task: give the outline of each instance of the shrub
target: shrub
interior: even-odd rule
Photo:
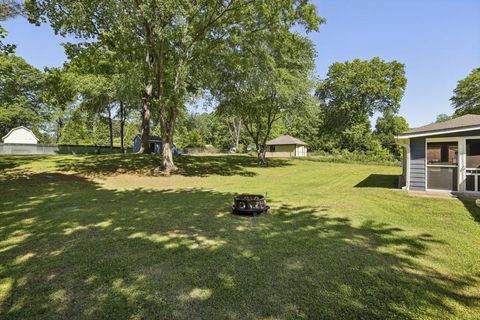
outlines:
[[[373,151],[354,151],[352,152],[345,149],[342,150],[334,149],[330,152],[319,151],[310,153],[308,158],[314,159],[318,161],[329,162],[358,163],[378,164],[387,165],[400,165],[400,162],[394,158],[394,156],[387,150],[383,148]]]

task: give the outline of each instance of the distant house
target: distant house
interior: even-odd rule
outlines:
[[[149,139],[150,151],[151,153],[155,153],[162,154],[163,150],[161,138],[158,136],[150,136]],[[134,137],[133,142],[133,147],[132,149],[133,153],[138,153],[141,147],[141,136],[142,135],[138,134]],[[181,154],[180,150],[178,150],[175,144],[173,144],[172,149],[172,154],[176,156]]]
[[[434,191],[439,190],[451,192],[472,193],[480,194],[480,115],[474,115],[468,114],[445,122],[435,123],[413,129],[397,136],[397,142],[404,148],[403,169],[401,182],[406,190]]]
[[[266,143],[267,147],[266,157],[307,157],[307,144],[304,142],[298,139],[288,135],[284,135],[272,140],[271,140]]]
[[[162,142],[160,137],[158,136],[149,136],[149,141],[150,149],[151,153],[162,153]],[[136,153],[140,151],[141,145],[141,136],[142,135],[138,134],[134,137],[133,142],[133,153]]]
[[[10,144],[36,144],[38,143],[38,139],[33,132],[29,129],[23,126],[22,126],[11,129],[3,138],[2,137],[3,143]]]

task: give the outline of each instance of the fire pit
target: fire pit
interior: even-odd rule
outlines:
[[[254,216],[260,213],[266,213],[270,207],[267,206],[265,197],[261,195],[244,194],[234,197],[234,204],[232,207],[232,213],[243,214],[253,214]]]

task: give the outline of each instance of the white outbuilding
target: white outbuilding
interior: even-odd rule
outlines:
[[[11,129],[3,138],[2,137],[3,143],[10,144],[36,144],[38,143],[38,139],[33,132],[29,129],[23,126],[22,126]]]
[[[307,144],[304,142],[294,137],[287,135],[283,135],[267,142],[266,145],[268,148],[265,156],[270,158],[275,157],[307,157]]]

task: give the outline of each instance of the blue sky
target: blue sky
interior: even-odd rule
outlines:
[[[318,55],[316,63],[318,77],[324,77],[330,64],[337,61],[351,60],[355,58],[368,59],[377,56],[385,60],[397,60],[405,64],[408,83],[405,95],[401,104],[400,114],[404,116],[413,128],[433,121],[439,113],[452,114],[452,108],[449,100],[458,80],[464,78],[474,67],[480,67],[480,0],[316,0],[319,14],[327,19],[327,23],[321,27],[320,32],[309,35],[316,45]],[[23,18],[17,18],[3,23],[9,32],[7,42],[17,44],[17,53],[33,65],[40,68],[44,67],[61,66],[66,58],[60,43],[66,39],[55,35],[48,25],[38,27],[31,25]]]

